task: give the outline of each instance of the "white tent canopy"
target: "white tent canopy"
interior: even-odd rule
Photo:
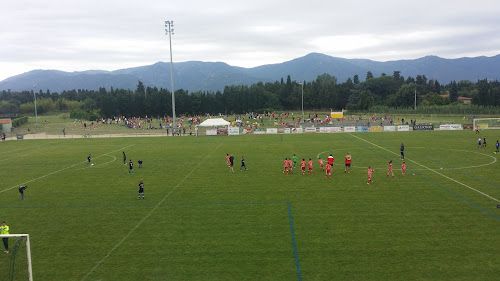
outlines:
[[[197,126],[204,127],[212,127],[225,126],[229,126],[230,124],[231,123],[221,118],[214,118],[212,119],[208,119],[206,120]]]

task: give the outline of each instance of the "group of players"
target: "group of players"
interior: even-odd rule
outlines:
[[[230,154],[226,154],[226,158],[225,156],[227,167],[228,165],[229,171],[230,173],[234,173],[234,167],[233,169],[234,163],[234,158],[233,154],[229,155]],[[245,159],[244,156],[242,156],[241,161],[240,171],[243,171],[244,168],[246,172],[248,170],[245,163]]]
[[[332,178],[332,171],[334,162],[334,158],[332,154],[330,154],[327,159],[326,167],[323,160],[318,156],[318,162],[322,171],[325,172],[325,178]],[[291,158],[287,158],[283,161],[284,167],[283,174],[293,174],[293,170],[297,167],[298,159],[295,153]],[[302,175],[306,175],[306,167],[308,167],[307,174],[313,175],[313,162],[310,157],[307,163],[304,157],[300,163]],[[348,152],[345,158],[345,173],[350,173],[350,169],[351,165],[352,157]]]
[[[486,137],[482,138],[484,139],[479,138],[478,141],[478,149],[486,149],[487,147]],[[500,145],[499,140],[497,140],[495,145],[495,149],[494,154],[496,154],[500,153],[499,149],[500,147]]]
[[[327,159],[327,163],[325,168],[324,161],[318,156],[318,161],[320,168],[325,174],[325,178],[332,178],[332,172],[334,161],[335,160],[332,154],[330,154]],[[297,156],[295,154],[290,158],[286,158],[283,162],[284,165],[283,174],[293,174],[298,162]],[[314,163],[310,157],[307,163],[304,157],[300,163],[302,175],[306,175],[306,167],[308,167],[307,174],[313,175],[313,165]],[[352,156],[348,153],[347,153],[344,160],[345,167],[344,169],[344,173],[350,173],[351,169]],[[367,172],[368,178],[367,184],[373,183],[372,176],[375,170],[369,166],[367,170],[364,170]],[[395,178],[392,161],[391,159],[388,164],[388,172],[386,176],[392,175],[393,178]],[[406,171],[406,165],[404,161],[402,161],[401,170],[403,178],[405,177]],[[404,160],[404,146],[402,143],[401,148],[401,160]]]

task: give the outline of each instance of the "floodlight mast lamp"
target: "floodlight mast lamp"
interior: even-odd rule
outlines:
[[[170,60],[171,80],[171,87],[172,101],[173,121],[173,125],[172,132],[174,133],[176,128],[176,124],[175,103],[174,88],[173,71],[172,50],[172,42],[171,38],[174,33],[173,25],[173,21],[165,21],[165,31],[168,36],[169,36],[170,56]]]

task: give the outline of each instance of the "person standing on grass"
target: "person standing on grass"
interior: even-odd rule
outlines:
[[[122,152],[123,156],[123,160],[125,166],[126,164],[126,155],[124,151]]]
[[[244,156],[242,156],[241,161],[240,171],[242,171],[243,168],[245,168],[245,170],[248,170],[245,164],[245,161]]]
[[[327,159],[328,165],[329,163],[332,167],[333,169],[334,160],[334,158],[331,153],[330,156],[329,155]]]
[[[304,158],[303,159],[301,162],[301,166],[302,174],[305,175],[305,171],[307,163],[306,162]]]
[[[388,166],[389,166],[388,168],[388,172],[386,176],[387,177],[390,175],[388,174],[392,174],[393,179],[395,177],[393,171],[392,159],[391,161],[390,159]]]
[[[496,149],[496,151],[494,153],[496,154],[500,152],[499,150],[500,146],[500,144],[498,140],[497,141],[495,145]]]
[[[89,154],[87,158],[88,162],[87,165],[92,165],[91,160],[91,154]]]
[[[229,171],[230,173],[234,173],[234,156],[231,154],[229,158]]]
[[[311,158],[310,158],[308,162],[309,167],[308,171],[308,175],[309,174],[313,175],[313,162]]]
[[[403,178],[404,176],[405,178],[406,166],[406,165],[404,161],[403,160],[401,168]]]
[[[293,175],[293,162],[290,158],[288,161],[289,172],[290,171]]]
[[[144,199],[145,198],[144,191],[144,184],[142,178],[139,183],[139,185],[138,198],[136,199],[140,199],[140,195],[142,194],[142,198]]]
[[[138,168],[142,168],[142,165],[143,161],[142,160],[138,160]]]
[[[331,179],[332,178],[331,171],[332,167],[331,165],[327,163],[326,168],[326,172],[325,177],[326,179],[328,175]]]
[[[284,167],[283,174],[286,174],[284,173],[288,174],[289,172],[289,170],[288,163],[289,165],[288,158],[285,158],[284,162],[282,163],[284,163]]]
[[[370,165],[367,170],[366,169],[368,175],[368,179],[367,184],[369,184],[373,182],[372,179],[372,175],[374,171],[374,169],[371,169]]]
[[[129,162],[129,172],[127,173],[131,174],[130,173],[134,174],[133,166],[133,162],[131,159]]]
[[[318,157],[318,161],[320,165],[320,169],[324,171],[324,163],[322,159],[320,158],[322,157]]]
[[[348,153],[347,152],[345,159],[345,173],[350,173],[351,167],[351,162],[352,158],[350,154]]]
[[[400,151],[401,155],[401,160],[404,160],[405,156],[404,155],[404,150],[405,148],[403,143],[401,143]]]
[[[482,147],[481,142],[481,138],[479,138],[478,141],[478,149]]]
[[[21,195],[22,200],[24,200],[24,190],[28,189],[27,188],[27,186],[23,185],[22,184],[19,188],[19,192]]]
[[[486,137],[484,137],[483,140],[483,147],[481,148],[485,149],[487,146],[486,141]]]
[[[297,158],[295,154],[294,154],[291,159],[293,163],[293,168],[295,168],[297,164]]]
[[[8,235],[9,233],[9,226],[7,226],[5,221],[4,220],[1,224],[0,229],[0,234],[4,235]],[[8,237],[3,237],[2,239],[5,249],[4,253],[5,252],[7,255],[9,252],[8,241]]]
[[[230,167],[229,156],[230,158],[229,154],[226,154],[226,158],[225,156],[227,166]]]

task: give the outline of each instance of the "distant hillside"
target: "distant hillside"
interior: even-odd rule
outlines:
[[[376,78],[383,73],[391,76],[395,70],[400,71],[403,77],[425,75],[429,79],[436,79],[442,84],[446,84],[453,80],[459,81],[464,80],[476,81],[483,78],[494,79],[500,78],[500,56],[451,59],[445,59],[434,56],[428,56],[413,60],[404,60],[381,62],[363,59],[344,59],[317,53],[312,53],[303,57],[277,64],[266,65],[250,68],[234,67],[222,62],[203,62],[195,61],[174,63],[174,89],[184,89],[190,91],[212,91],[223,90],[225,85],[249,85],[260,81],[267,82],[272,82],[291,75],[292,80],[303,81],[311,81],[321,74],[328,73],[337,78],[340,83],[357,74],[361,80],[365,80],[366,74],[370,70]],[[96,89],[100,87],[113,88],[135,89],[138,81],[142,81],[146,86],[159,87],[170,89],[170,63],[159,62],[152,65],[124,69],[113,71],[92,70],[80,72],[66,72],[55,70],[35,70],[19,75],[8,78],[0,82],[0,90],[10,90],[14,91],[29,90],[36,84],[38,89],[60,92],[64,90],[81,89]]]

